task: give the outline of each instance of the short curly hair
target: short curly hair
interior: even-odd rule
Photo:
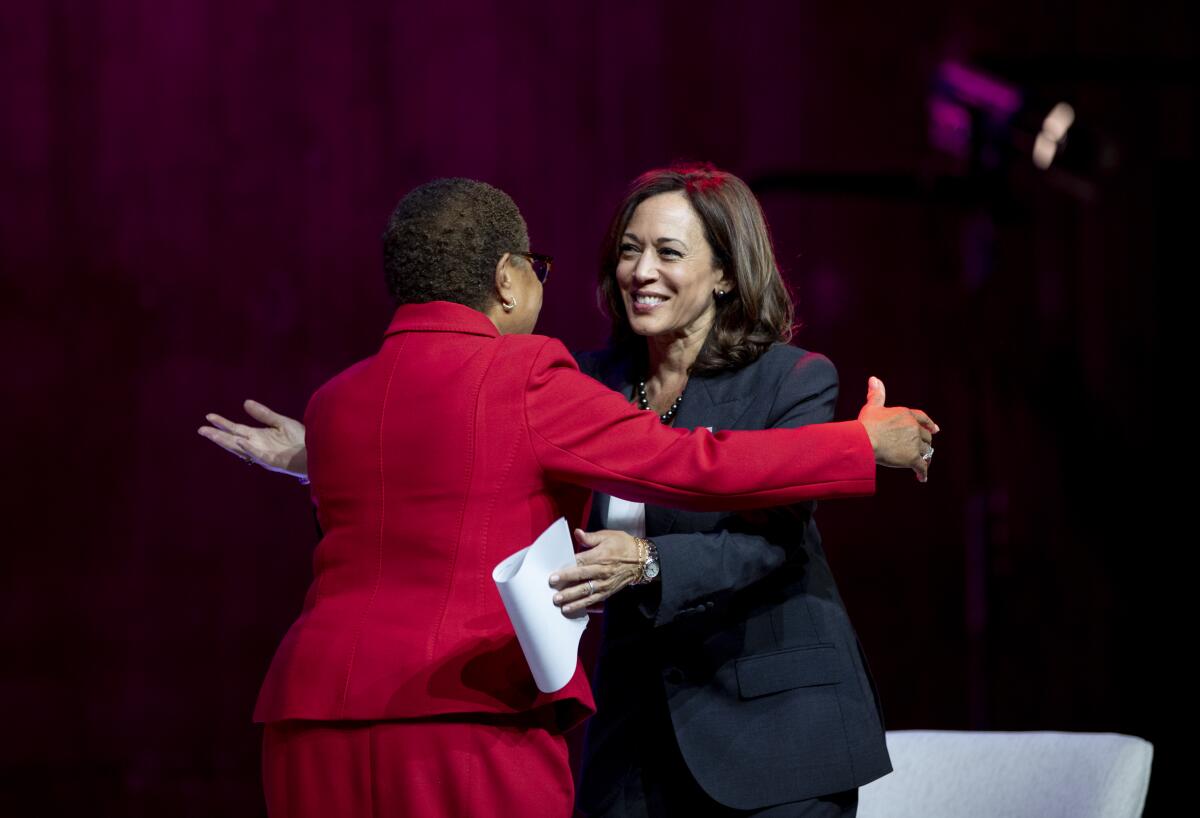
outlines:
[[[464,178],[440,178],[415,188],[400,201],[393,212],[382,237],[385,279],[396,304],[421,303],[439,300],[455,302],[477,309],[484,309],[493,291],[496,264],[503,253],[529,252],[527,227],[515,202],[504,192],[483,182]]]

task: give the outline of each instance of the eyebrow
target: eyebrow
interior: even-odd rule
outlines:
[[[686,242],[681,239],[666,237],[659,237],[654,243],[657,247],[669,242],[674,242],[682,246],[685,251],[689,251],[689,248]],[[623,236],[640,242],[641,240],[638,236],[630,231],[626,231]]]

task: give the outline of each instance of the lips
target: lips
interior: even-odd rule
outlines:
[[[631,307],[635,314],[645,314],[653,311],[667,301],[670,297],[655,293],[635,293],[631,295]]]

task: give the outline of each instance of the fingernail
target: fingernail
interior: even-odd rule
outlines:
[[[557,603],[561,603],[563,600],[563,596],[560,594],[556,594],[554,597],[554,602]]]
[[[560,578],[560,576],[556,574],[552,574],[549,578],[549,583],[552,585],[558,582]]]

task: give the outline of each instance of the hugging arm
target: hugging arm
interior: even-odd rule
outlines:
[[[642,605],[643,613],[660,625],[680,617],[710,609],[733,594],[775,572],[798,552],[809,525],[812,504],[801,503],[754,512],[745,512],[726,516],[715,531],[659,535],[652,538],[657,547],[661,572]],[[618,581],[627,568],[635,547],[631,537],[620,532],[601,531],[585,535],[596,543],[579,555],[579,568],[561,570],[557,584],[568,614],[598,603],[629,583]],[[768,428],[794,428],[832,420],[838,389],[837,371],[829,360],[814,353],[801,358],[780,384],[768,416]]]
[[[717,531],[668,534],[655,537],[661,568],[659,593],[641,607],[659,626],[690,613],[701,613],[784,566],[790,558],[801,552],[801,543],[809,528],[812,505],[804,503],[728,516]],[[769,428],[791,428],[832,421],[838,390],[838,377],[834,365],[825,357],[809,353],[783,378],[769,417]]]

